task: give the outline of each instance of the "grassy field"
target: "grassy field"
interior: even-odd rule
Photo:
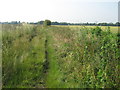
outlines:
[[[74,29],[80,29],[84,27],[91,28],[95,28],[97,26],[86,26],[74,25],[68,25],[70,26],[66,25],[60,25],[62,26],[59,25],[55,25],[58,27],[68,27]],[[118,28],[120,31],[120,27],[114,26],[98,26],[103,30],[105,30],[109,27],[111,31],[111,32],[116,33],[118,33]]]
[[[2,41],[3,45],[2,50],[2,72],[3,88],[118,88],[119,86],[120,81],[119,74],[120,73],[118,69],[120,65],[119,61],[118,63],[119,58],[119,54],[120,54],[118,46],[117,27],[107,27],[85,26],[53,26],[45,27],[38,25],[32,25],[26,24],[28,25],[3,25],[2,32]]]

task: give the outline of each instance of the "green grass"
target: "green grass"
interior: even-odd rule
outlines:
[[[48,53],[49,67],[48,73],[46,79],[46,84],[48,88],[60,88],[61,87],[62,89],[63,86],[61,80],[60,79],[62,78],[60,78],[62,74],[60,72],[59,65],[58,67],[58,62],[55,51],[53,47],[55,47],[53,45],[54,41],[53,43],[53,37],[50,36],[54,34],[51,34],[51,33],[48,29],[47,32],[48,33],[50,34],[47,34],[48,46],[47,47]],[[52,80],[52,84],[51,82]]]
[[[28,27],[20,26],[21,27],[17,26],[18,27],[18,31],[14,30],[8,31],[10,30],[6,30],[5,31],[6,27],[5,25],[3,32],[3,45],[4,43],[3,50],[3,63],[2,61],[3,67],[3,85],[5,85],[5,87],[40,87],[44,87],[39,84],[43,81],[42,80],[41,78],[43,73],[42,72],[43,64],[45,60],[45,52],[44,54],[45,49],[44,45],[45,37],[43,31],[40,31],[38,27],[33,27],[33,26],[29,28]],[[32,30],[36,29],[35,30],[35,31]],[[22,31],[19,31],[20,30]]]
[[[87,26],[84,27],[80,26],[54,26],[44,27],[37,25],[32,25],[26,24],[28,25],[3,25],[3,33],[2,31],[3,36],[2,38],[3,42],[2,55],[2,66],[3,72],[2,76],[3,80],[3,86],[4,88],[8,87],[10,88],[14,87],[21,88],[27,88],[25,87],[32,88],[114,88],[118,88],[119,86],[119,73],[118,69],[120,65],[119,61],[118,63],[119,58],[118,39],[116,30],[117,31],[116,27],[109,27],[111,28],[105,27],[101,27]]]

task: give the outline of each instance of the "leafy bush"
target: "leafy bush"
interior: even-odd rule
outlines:
[[[43,24],[45,26],[50,26],[51,25],[51,21],[49,20],[45,20]]]
[[[96,36],[100,36],[102,31],[102,29],[101,28],[97,26],[97,27],[92,30],[92,33],[98,35]]]

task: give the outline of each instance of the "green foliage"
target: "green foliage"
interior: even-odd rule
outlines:
[[[51,21],[49,20],[45,20],[43,24],[45,26],[50,26],[51,25]]]
[[[118,87],[119,85],[119,80],[115,77],[118,77],[119,73],[117,69],[118,69],[118,60],[119,54],[118,56],[117,39],[117,35],[112,33],[108,30],[107,31],[102,31],[102,29],[98,27],[92,29],[84,27],[79,31],[78,29],[76,30],[72,30],[66,27],[55,27],[51,29],[54,31],[53,35],[55,39],[55,46],[54,46],[57,51],[56,52],[57,57],[59,60],[58,62],[59,68],[62,74],[61,77],[60,81],[63,81],[64,86],[62,87],[73,88],[109,88]]]
[[[100,36],[102,31],[103,30],[99,27],[97,27],[93,29],[92,32],[92,33],[98,35],[96,36]]]
[[[118,35],[110,32],[110,28],[108,27],[104,32],[100,27],[92,28],[82,27],[81,29],[77,28],[76,29],[62,26],[41,27],[32,25],[22,26],[3,25],[3,50],[2,54],[3,60],[3,66],[2,64],[3,70],[3,87],[22,87],[24,88],[29,87],[33,87],[37,88],[38,87],[43,88],[41,87],[54,88],[118,88],[119,86],[119,74],[120,76],[118,69],[120,65],[119,61],[118,61],[120,57],[119,56],[120,52],[118,47],[119,33]],[[47,61],[47,70],[45,73],[44,71],[46,68],[46,59]],[[42,29],[47,29],[45,30]]]
[[[44,60],[45,56],[44,49],[44,43],[45,37],[43,31],[42,33],[42,28],[40,31],[40,27],[28,26],[17,26],[17,29],[13,30],[12,29],[11,27],[7,28],[8,25],[3,25],[3,43],[2,62],[2,66],[3,74],[2,72],[3,82],[3,88],[13,88],[30,87],[35,87],[40,86],[38,87],[43,87],[43,84],[39,84],[44,82],[43,81],[41,78],[44,76],[42,72]],[[15,27],[14,25],[13,27]]]

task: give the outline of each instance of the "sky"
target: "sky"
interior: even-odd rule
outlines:
[[[120,0],[0,0],[0,12],[1,10],[0,17],[0,22],[13,21],[30,22],[36,22],[42,20],[48,19],[52,21],[65,22],[75,23],[92,22],[98,23],[99,22],[112,22],[114,23],[118,21],[118,1]]]

